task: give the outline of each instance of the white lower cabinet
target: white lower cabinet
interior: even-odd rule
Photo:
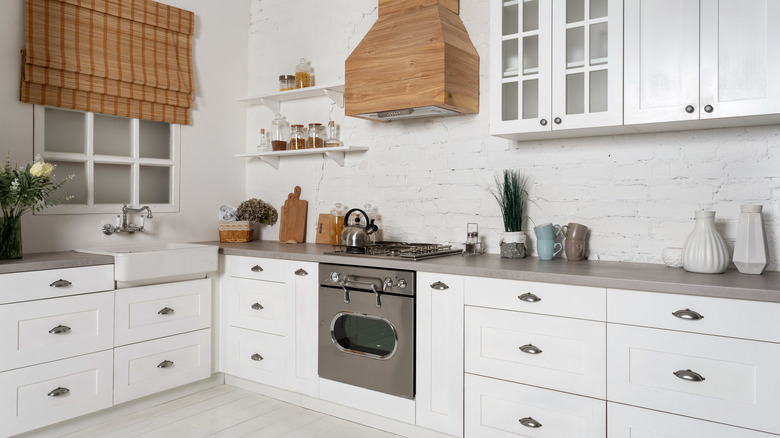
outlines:
[[[465,437],[513,438],[518,437],[549,438],[602,438],[606,436],[606,401],[564,393],[470,374],[465,375]]]
[[[12,435],[41,427],[112,406],[112,382],[113,358],[112,349],[99,352],[41,364],[0,373],[0,431],[4,436]]]
[[[286,368],[285,338],[283,336],[265,333],[234,327],[230,327],[227,332],[227,343],[225,352],[227,353],[225,372],[232,375],[272,386],[280,386],[283,382],[279,380]]]

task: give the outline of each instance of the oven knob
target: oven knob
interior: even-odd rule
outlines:
[[[399,279],[397,286],[402,289],[406,288],[407,287],[407,283],[405,279]]]
[[[339,273],[335,272],[332,272],[330,275],[330,280],[335,283],[338,283],[339,281]]]

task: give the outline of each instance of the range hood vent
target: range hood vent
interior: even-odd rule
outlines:
[[[378,18],[373,26],[347,59],[345,67],[345,114],[351,116],[382,121],[438,116],[478,113],[479,99],[479,57],[459,16],[458,0],[379,0]]]

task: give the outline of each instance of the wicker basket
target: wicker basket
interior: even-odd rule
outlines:
[[[254,225],[248,221],[227,221],[223,222],[220,222],[218,227],[219,231],[219,238],[220,242],[235,243],[249,242],[253,240],[254,236]]]

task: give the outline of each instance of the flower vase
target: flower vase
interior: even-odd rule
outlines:
[[[0,260],[15,259],[22,258],[22,251],[21,216],[14,216],[8,217],[4,216],[0,218]]]
[[[526,235],[521,231],[517,232],[503,232],[500,244],[500,256],[503,258],[526,258],[526,252],[525,241]]]
[[[767,265],[769,259],[768,252],[768,247],[762,212],[763,205],[742,205],[739,217],[735,243],[733,261],[740,273],[747,274],[762,274]]]
[[[715,227],[714,219],[715,211],[696,211],[694,229],[687,238],[682,249],[682,260],[683,268],[687,271],[697,273],[724,273],[729,265],[729,254],[725,243]]]

